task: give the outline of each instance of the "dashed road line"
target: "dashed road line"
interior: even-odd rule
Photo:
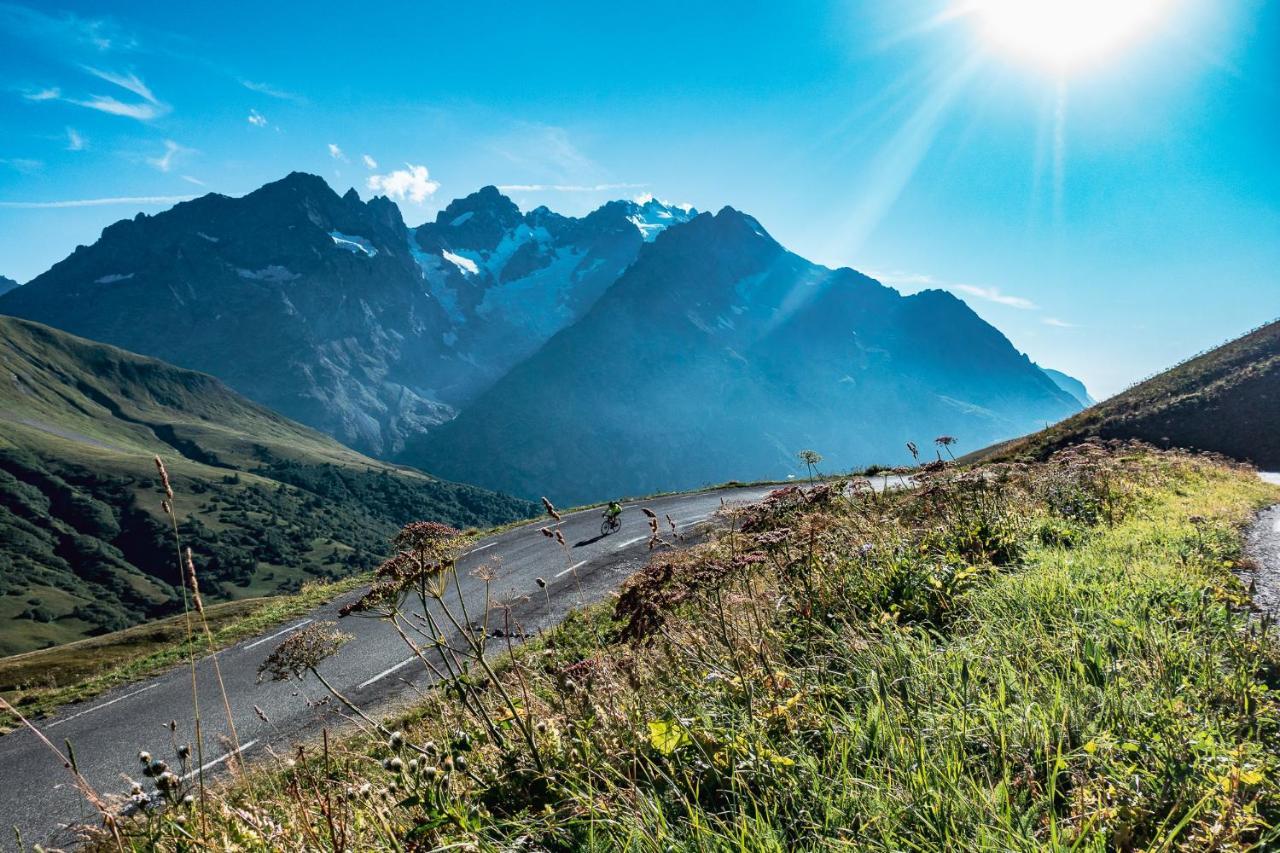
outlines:
[[[159,686],[158,682],[142,688],[80,712],[68,717],[50,723],[44,728],[52,728],[98,710],[109,706],[142,693]]]
[[[417,660],[417,656],[412,656],[357,685],[356,689],[361,690],[379,680],[396,672],[415,660]]]
[[[219,758],[212,760],[189,772],[180,778],[185,781],[203,771],[208,770],[220,764],[237,755],[242,755],[251,747],[257,743],[257,739],[253,739],[243,744],[236,750],[230,751]]]
[[[650,537],[646,535],[647,536],[639,536],[621,543],[616,546],[614,550],[621,550],[639,542],[644,541]]]
[[[475,548],[468,552],[467,551],[467,555],[473,554],[486,549],[492,547],[498,543],[495,541]]]
[[[554,577],[558,578],[575,570],[586,564],[589,560],[583,560],[573,565],[568,568],[557,573]]]
[[[269,636],[257,640],[250,644],[245,646],[243,650],[248,650],[290,632],[300,628],[313,621],[313,619],[309,618]]]

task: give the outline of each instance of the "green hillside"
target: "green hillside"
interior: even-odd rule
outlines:
[[[1162,447],[1180,447],[1217,452],[1270,469],[1280,468],[1280,363],[1280,321],[1272,322],[1213,350],[1186,361],[1046,429],[969,455],[963,461],[1045,458],[1055,450],[1088,437],[1140,439]]]
[[[172,613],[179,602],[171,541],[162,525],[153,456],[163,456],[172,476],[183,537],[195,550],[208,598],[237,599],[296,589],[308,577],[336,578],[375,564],[397,526],[415,518],[437,519],[461,526],[486,525],[521,518],[534,512],[527,502],[369,459],[236,394],[214,378],[13,318],[0,317],[0,654],[8,654],[99,634]]]

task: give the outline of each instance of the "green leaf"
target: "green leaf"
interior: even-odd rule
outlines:
[[[669,755],[681,747],[690,743],[689,735],[682,725],[675,721],[669,720],[649,721],[649,739],[652,746],[664,755]]]

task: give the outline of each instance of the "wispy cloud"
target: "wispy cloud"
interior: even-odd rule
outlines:
[[[25,158],[0,158],[0,164],[4,165],[24,174],[30,174],[41,171],[44,166],[44,162],[37,159]]]
[[[137,46],[136,39],[108,19],[94,18],[84,18],[68,12],[64,12],[54,15],[25,6],[11,3],[0,3],[0,28],[16,33],[27,39],[62,45],[88,45],[103,53],[110,50],[131,49]]]
[[[300,95],[284,90],[267,83],[253,81],[245,79],[240,79],[240,84],[251,91],[281,100],[290,101],[296,103],[304,103],[305,99]]]
[[[32,201],[16,201],[0,200],[0,208],[38,209],[71,208],[117,205],[138,205],[142,206],[169,205],[190,200],[196,196],[186,195],[182,196],[143,196],[47,201],[42,202]]]
[[[1078,328],[1077,324],[1067,322],[1055,317],[1046,317],[1042,319],[1042,324],[1057,328]]]
[[[115,73],[88,66],[82,66],[84,70],[90,74],[124,89],[153,104],[159,104],[158,100],[151,90],[135,73],[131,72],[124,74]]]
[[[867,274],[885,284],[904,287],[929,287],[954,291],[970,296],[1021,310],[1038,310],[1038,306],[1031,300],[1024,297],[1004,293],[997,287],[952,282],[944,280],[930,274],[898,271],[868,272]]]
[[[1034,310],[1039,307],[1030,300],[1023,297],[1006,294],[994,287],[987,287],[965,284],[950,284],[949,288],[987,301],[1023,310]]]
[[[126,103],[109,96],[93,96],[87,99],[67,99],[68,103],[110,114],[145,121],[154,119],[168,112],[167,108],[161,108],[156,105],[145,103]]]
[[[375,159],[368,154],[363,154],[362,157],[363,162],[366,167],[372,170],[378,168],[378,164]]]
[[[505,192],[566,192],[571,193],[612,191],[641,188],[647,185],[642,183],[603,183],[601,184],[513,184],[497,185],[499,190]]]
[[[267,119],[255,109],[251,109],[247,118],[248,123],[256,127],[265,127],[268,123]]]
[[[67,140],[66,150],[71,151],[82,151],[87,147],[87,143],[83,136],[72,127],[66,127]]]
[[[348,158],[340,147],[334,143],[329,143],[327,147],[330,155],[333,159],[343,162],[349,162]]]
[[[135,73],[119,74],[83,65],[85,71],[99,79],[122,88],[141,100],[135,101],[123,101],[113,96],[97,94],[82,98],[64,96],[60,87],[50,87],[26,93],[25,98],[35,101],[60,101],[113,115],[148,121],[167,114],[171,107],[158,99],[150,88]]]
[[[438,182],[430,180],[427,167],[420,165],[406,164],[406,169],[396,170],[384,175],[370,175],[366,184],[370,190],[379,191],[391,198],[410,201],[421,204],[439,188]]]
[[[175,157],[192,151],[167,138],[164,142],[164,153],[157,157],[146,158],[147,163],[162,172],[167,173],[171,171]]]
[[[190,175],[181,175],[182,180],[183,180],[198,186],[205,186],[206,184],[204,181]]]

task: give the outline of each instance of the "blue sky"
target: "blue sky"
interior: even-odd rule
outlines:
[[[1039,362],[1072,372],[1101,395],[1280,314],[1280,3],[1162,0],[1155,18],[1123,43],[1063,73],[988,35],[987,22],[952,0],[777,3],[509,3],[257,4],[251,15],[214,4],[114,3],[111,9],[54,3],[0,6],[0,272],[25,282],[121,217],[163,209],[175,198],[212,191],[238,195],[295,169],[320,173],[337,189],[393,193],[411,226],[484,183],[503,185],[518,203],[580,215],[610,198],[645,193],[711,210],[729,204],[754,214],[785,246],[823,264],[853,266],[905,291],[949,287]]]

